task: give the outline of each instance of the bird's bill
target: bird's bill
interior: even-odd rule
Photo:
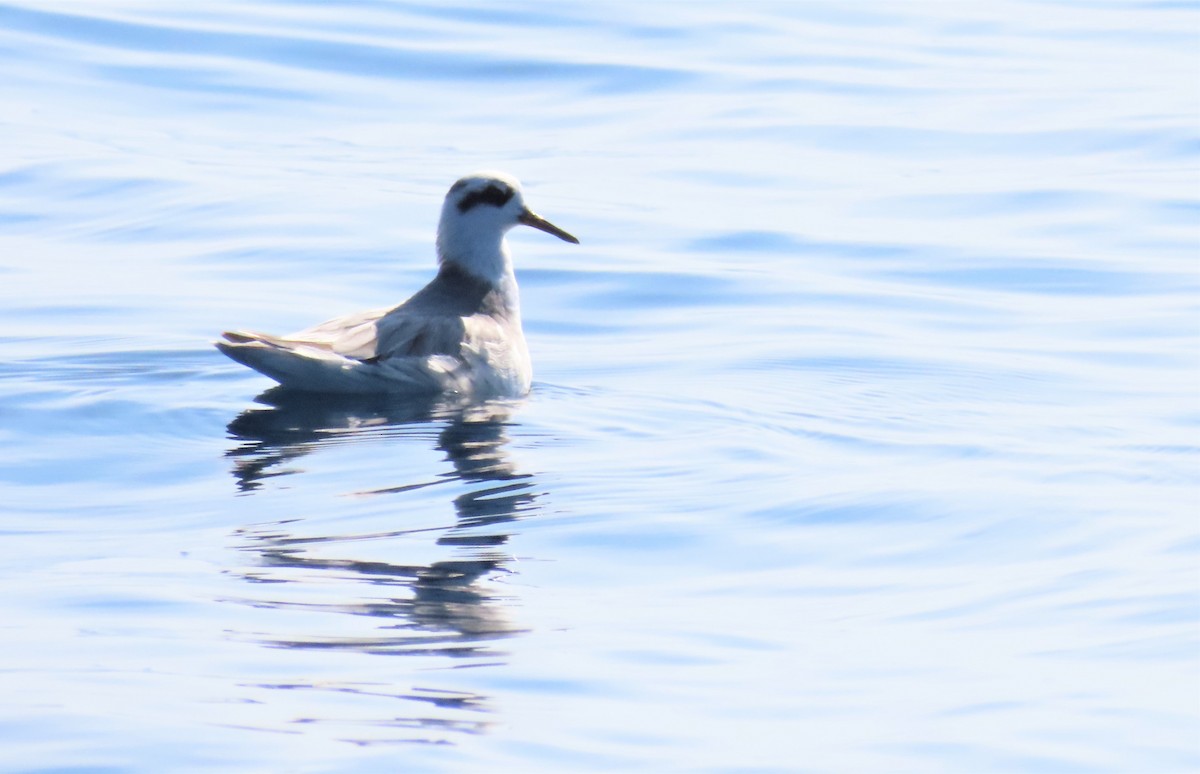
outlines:
[[[527,209],[525,209],[518,218],[519,222],[550,234],[570,243],[579,244],[579,240],[574,236]]]

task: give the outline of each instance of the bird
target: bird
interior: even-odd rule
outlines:
[[[215,345],[223,354],[273,379],[286,389],[319,393],[426,395],[448,394],[472,398],[516,398],[527,394],[532,384],[532,365],[522,327],[518,286],[505,236],[515,225],[527,225],[577,245],[580,240],[528,209],[519,181],[504,172],[480,172],[457,179],[445,196],[436,236],[437,274],[427,285],[398,306],[339,317],[284,337],[238,330],[224,332]]]

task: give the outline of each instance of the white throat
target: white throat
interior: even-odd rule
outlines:
[[[495,286],[502,286],[511,280],[511,286],[515,288],[513,268],[505,237],[506,228],[498,227],[497,224],[458,218],[448,218],[444,215],[439,225],[437,239],[438,263],[450,263],[472,275]]]

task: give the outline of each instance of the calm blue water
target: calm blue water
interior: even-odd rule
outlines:
[[[1179,772],[1200,770],[1200,260],[1200,10],[1193,2],[507,3],[18,0],[0,5],[0,530],[0,766],[4,771],[523,772]],[[512,235],[537,383],[527,400],[467,408],[258,397],[271,383],[222,357],[208,343],[228,326],[287,332],[338,314],[399,302],[431,277],[435,219],[449,182],[480,167],[519,175],[534,208],[584,241],[576,248],[527,229]]]

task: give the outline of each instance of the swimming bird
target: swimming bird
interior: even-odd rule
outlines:
[[[504,173],[486,172],[463,177],[450,186],[442,208],[436,239],[438,273],[427,285],[399,306],[343,316],[283,337],[247,331],[226,331],[216,347],[229,357],[293,389],[315,392],[427,395],[447,392],[472,397],[516,397],[527,393],[533,380],[530,358],[522,328],[518,288],[505,236],[513,226],[524,224],[578,245],[578,239],[527,208],[519,182]]]

